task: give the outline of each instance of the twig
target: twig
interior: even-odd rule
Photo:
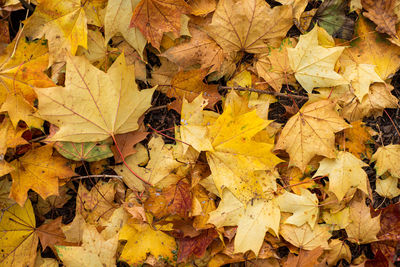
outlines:
[[[291,94],[282,93],[278,92],[261,90],[252,88],[241,87],[219,86],[219,89],[231,89],[239,91],[243,91],[254,92],[262,94],[266,94],[283,97],[296,98],[302,100],[308,100],[308,97],[304,96],[297,95]]]
[[[84,176],[74,177],[70,179],[73,180],[84,179],[91,178],[113,178],[122,180],[123,177],[122,176],[114,175],[86,175],[88,176]]]
[[[146,113],[150,113],[149,112],[162,109],[167,108],[167,105],[162,105],[160,106],[152,107],[147,110]]]

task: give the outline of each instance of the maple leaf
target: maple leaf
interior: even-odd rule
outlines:
[[[289,153],[290,157],[289,165],[298,167],[303,172],[309,162],[316,154],[331,158],[335,157],[334,138],[335,140],[334,133],[342,130],[348,127],[348,125],[337,113],[334,109],[335,103],[329,100],[321,100],[314,103],[306,104],[300,109],[298,113],[291,118],[289,120],[283,129],[281,134],[275,147],[275,149],[284,149]]]
[[[380,217],[379,215],[371,219],[370,208],[366,206],[365,201],[365,196],[359,191],[352,200],[350,204],[350,217],[352,221],[345,229],[348,236],[349,241],[355,242],[359,244],[364,244],[372,242],[377,240],[376,236],[380,230]]]
[[[286,224],[281,225],[280,233],[284,239],[297,247],[301,249],[308,250],[312,250],[318,247],[329,249],[328,240],[331,236],[330,230],[330,226],[325,224],[318,224],[312,229],[308,224],[304,224],[300,227],[292,225]]]
[[[339,201],[341,201],[350,188],[357,188],[361,190],[366,193],[368,193],[367,185],[368,179],[366,172],[361,168],[369,165],[360,160],[352,154],[348,152],[339,151],[335,159],[323,159],[320,163],[320,167],[314,175],[314,177],[318,176],[322,176],[329,175],[329,190],[335,193]]]
[[[398,178],[396,177],[390,176],[383,179],[376,179],[376,191],[380,196],[392,199],[400,195],[400,190],[397,186],[398,182]]]
[[[147,167],[139,167],[140,163],[143,161],[143,157],[138,153],[130,156],[126,158],[126,162],[131,169],[146,181],[155,186],[174,170],[182,164],[176,161],[173,156],[173,149],[171,145],[166,145],[161,137],[153,137],[149,143],[149,149],[150,159],[146,166]],[[132,189],[136,189],[140,191],[144,190],[143,182],[137,179],[135,175],[124,165],[115,167],[116,172],[123,177],[124,182]]]
[[[72,266],[82,266],[88,263],[92,264],[94,266],[115,266],[116,258],[116,252],[118,244],[118,235],[116,232],[113,237],[105,238],[103,232],[99,233],[94,225],[85,224],[83,225],[82,246],[65,246],[57,245],[55,246],[57,254],[61,259],[65,265]]]
[[[257,255],[258,255],[263,242],[266,231],[270,229],[274,231],[276,235],[279,227],[280,212],[276,201],[259,199],[255,200],[252,204],[244,205],[228,190],[224,190],[221,202],[216,210],[211,212],[208,222],[213,224],[218,228],[224,226],[238,226],[234,244],[235,253],[251,250]]]
[[[138,52],[141,57],[143,57],[143,51],[146,44],[146,40],[142,34],[139,29],[130,27],[130,21],[132,17],[132,14],[135,8],[135,1],[129,0],[128,1],[122,0],[109,0],[107,4],[106,11],[104,19],[105,36],[104,43],[107,44],[111,38],[117,33],[121,33],[127,42]]]
[[[344,74],[343,72],[343,77],[350,82],[351,86],[354,91],[354,93],[361,102],[364,96],[368,94],[370,85],[374,82],[384,82],[378,75],[375,71],[375,66],[367,64],[357,64],[353,62],[348,63],[350,64],[346,64]]]
[[[295,48],[287,48],[290,66],[294,73],[297,80],[306,91],[310,93],[314,87],[335,86],[348,83],[343,77],[334,71],[334,65],[345,48],[346,47],[332,47],[328,48],[318,45],[318,33],[319,27],[315,26],[309,33],[300,36],[299,41]]]
[[[23,156],[9,163],[15,168],[11,173],[13,181],[12,187],[10,193],[10,197],[14,199],[18,204],[22,206],[27,198],[27,192],[30,188],[35,191],[44,198],[46,198],[51,195],[58,195],[58,191],[59,179],[71,177],[75,174],[67,164],[67,160],[59,156],[53,155],[53,148],[51,145],[47,145],[31,150]]]
[[[344,242],[338,239],[334,239],[330,241],[329,245],[330,249],[328,253],[327,260],[328,264],[333,265],[335,265],[339,260],[344,259],[348,262],[351,262],[351,252],[349,246]]]
[[[369,132],[370,128],[369,128],[361,121],[356,121],[351,123],[352,128],[347,128],[338,136],[337,141],[341,150],[346,150],[351,153],[357,157],[361,159],[365,157],[369,159],[372,155],[372,151],[371,147],[367,145],[370,142],[372,142],[372,138]]]
[[[105,182],[99,181],[90,191],[86,189],[84,185],[80,184],[76,200],[76,213],[82,215],[87,222],[95,225],[100,224],[109,219],[115,210],[114,199],[116,191],[115,187],[115,183],[111,182]]]
[[[218,86],[214,85],[208,85],[203,82],[203,80],[207,74],[207,70],[199,69],[193,70],[179,72],[172,78],[171,83],[171,87],[167,91],[167,96],[176,98],[176,100],[169,105],[177,108],[173,108],[179,112],[182,105],[182,100],[185,99],[189,102],[192,102],[199,94],[203,94],[204,98],[208,100],[208,105],[205,107],[211,108],[221,99],[221,95],[218,92]]]
[[[362,7],[368,11],[363,13],[364,16],[370,19],[377,24],[376,30],[383,33],[386,33],[396,38],[396,29],[397,17],[394,11],[395,1],[391,0],[387,1],[379,0],[361,0]]]
[[[181,27],[181,15],[189,13],[190,7],[182,0],[141,0],[134,9],[133,15],[131,21],[131,27],[137,27],[142,32],[145,37],[155,48],[159,49],[162,39],[163,33],[172,32],[175,36],[179,36]]]
[[[176,251],[176,246],[175,239],[172,237],[159,230],[154,230],[149,224],[130,224],[129,222],[124,225],[119,234],[119,240],[127,240],[119,259],[122,260],[131,265],[136,264],[143,263],[149,253],[157,258],[163,257],[162,258],[173,262],[173,251]]]
[[[218,235],[215,229],[210,229],[203,232],[199,235],[193,238],[189,238],[187,237],[178,239],[179,249],[177,262],[184,262],[189,256],[193,255],[199,258],[203,257],[205,253],[207,248],[211,243]]]
[[[323,253],[323,249],[320,247],[318,247],[310,251],[302,250],[301,249],[299,254],[297,257],[293,254],[289,254],[287,261],[285,262],[283,266],[285,267],[296,266],[314,266],[318,264],[318,259],[321,255]]]
[[[192,35],[190,41],[185,43],[179,44],[170,48],[166,51],[161,54],[163,56],[167,58],[181,67],[186,68],[196,64],[200,64],[202,69],[208,69],[208,73],[219,70],[224,59],[224,55],[221,47],[203,31],[194,27],[190,27],[189,29]]]
[[[151,97],[155,89],[139,91],[134,79],[134,71],[132,66],[126,66],[124,55],[122,53],[106,73],[99,70],[93,66],[84,57],[67,57],[66,87],[58,87],[35,89],[39,99],[39,106],[38,115],[59,127],[59,131],[49,139],[53,141],[65,141],[78,142],[101,141],[109,137],[128,132],[138,129],[138,119],[150,106]]]
[[[2,249],[0,251],[0,266],[34,266],[36,255],[38,240],[38,238],[35,232],[36,223],[33,208],[30,200],[28,199],[22,207],[14,203],[7,207],[1,209],[0,232],[0,245]]]
[[[277,2],[281,3],[283,5],[289,5],[292,7],[293,11],[292,10],[293,16],[293,18],[297,20],[297,21],[301,19],[300,18],[301,15],[304,11],[308,3],[308,1],[306,0],[278,0]]]
[[[319,208],[318,203],[318,199],[316,195],[305,189],[301,189],[301,195],[294,194],[286,191],[284,194],[280,195],[277,199],[281,211],[286,212],[290,212],[294,214],[286,219],[283,223],[289,224],[293,224],[297,226],[301,226],[305,223],[308,223],[311,227],[313,229],[318,218]]]
[[[219,2],[212,19],[212,23],[207,28],[207,33],[227,52],[245,51],[249,53],[264,53],[268,51],[268,47],[266,43],[269,39],[278,38],[283,38],[293,24],[292,19],[292,8],[289,6],[282,6],[271,8],[265,1],[259,0],[224,0]]]
[[[149,133],[143,131],[137,130],[137,131],[116,135],[115,138],[122,155],[125,158],[137,152],[135,148],[134,149],[134,145],[140,142],[146,138]],[[114,145],[112,148],[112,152],[114,153],[114,158],[116,163],[118,163],[122,162],[122,158],[117,149]]]
[[[389,172],[392,176],[399,178],[400,178],[400,167],[398,163],[400,159],[400,145],[398,145],[390,144],[390,145],[379,147],[375,153],[373,155],[371,159],[371,163],[376,161],[375,167],[378,176],[382,176],[385,172]]]
[[[36,98],[36,95],[32,87],[50,87],[55,85],[44,72],[48,64],[48,51],[46,43],[43,39],[32,42],[27,42],[24,38],[18,42],[16,40],[9,44],[0,57],[0,98],[1,112],[7,111],[15,128],[19,121],[23,120],[31,127],[40,128],[42,123],[40,119],[32,117],[34,111],[33,105]]]
[[[388,78],[398,70],[400,66],[400,47],[393,45],[381,34],[375,31],[371,22],[367,21],[364,16],[359,16],[355,28],[358,38],[353,41],[350,48],[346,48],[341,59],[350,59],[359,64],[366,64],[375,65],[377,74],[384,80]]]
[[[289,65],[289,61],[287,53],[287,48],[292,48],[297,43],[291,39],[284,39],[282,42],[280,47],[278,48],[271,49],[268,54],[261,54],[255,65],[258,73],[274,90],[278,92],[281,90],[282,84],[287,84],[294,85],[296,81],[292,73],[292,70]]]
[[[55,245],[61,245],[68,244],[68,242],[65,242],[65,236],[61,228],[61,224],[62,216],[61,216],[48,223],[42,225],[35,231],[37,231],[37,235],[44,250],[48,247],[54,248]]]
[[[10,119],[6,117],[6,119],[5,117],[0,125],[0,155],[4,156],[5,155],[8,148],[14,148],[20,145],[28,144],[28,142],[24,139],[21,136],[25,130],[20,128],[14,129],[13,125],[11,123]]]
[[[189,0],[188,3],[191,7],[191,14],[195,15],[196,16],[205,16],[210,13],[213,12],[216,8],[216,0]]]
[[[26,35],[35,38],[41,38],[43,35],[49,42],[50,60],[50,64],[57,61],[64,61],[68,52],[74,55],[79,47],[87,48],[87,20],[84,8],[84,4],[81,3],[81,0],[70,0],[66,1],[60,0],[41,0],[35,10],[33,14],[25,23],[24,31]]]

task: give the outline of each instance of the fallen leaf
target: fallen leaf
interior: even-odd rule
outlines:
[[[296,81],[293,75],[292,70],[289,65],[289,60],[287,52],[287,48],[293,48],[297,43],[293,40],[288,38],[283,40],[280,47],[271,49],[267,54],[261,54],[255,64],[258,74],[277,92],[281,91],[282,84],[287,84],[294,85]]]
[[[320,27],[324,28],[329,34],[335,37],[348,40],[352,39],[354,30],[354,20],[347,15],[348,2],[343,0],[325,0],[319,7],[315,14],[315,19]]]
[[[207,70],[201,69],[196,70],[182,71],[177,73],[171,80],[171,85],[166,92],[167,96],[176,99],[171,105],[173,105],[176,101],[178,107],[181,107],[183,99],[185,99],[189,102],[192,102],[200,93],[208,102],[207,107],[212,109],[217,102],[221,100],[221,96],[218,92],[218,87],[215,85],[209,85],[204,83],[203,80],[207,74]],[[178,112],[182,111],[179,108]]]
[[[388,145],[379,147],[375,153],[373,155],[371,159],[371,162],[377,162],[375,163],[375,167],[378,176],[382,176],[385,172],[389,172],[393,177],[400,178],[400,166],[398,163],[400,159],[400,145],[392,144]]]
[[[126,66],[123,53],[113,64],[106,74],[90,64],[87,59],[80,57],[67,57],[66,87],[57,87],[36,89],[39,99],[39,106],[38,115],[58,126],[60,130],[49,139],[53,141],[67,141],[76,142],[101,141],[111,136],[128,132],[138,129],[137,121],[150,106],[151,97],[155,89],[139,91],[134,79],[132,66]]]
[[[100,224],[110,218],[113,212],[117,208],[114,204],[115,190],[115,184],[111,181],[109,182],[99,181],[90,191],[86,189],[84,185],[80,184],[78,191],[78,195],[76,199],[76,214],[80,214],[88,223],[96,225]]]
[[[126,158],[126,161],[129,167],[143,179],[151,184],[156,185],[172,172],[175,169],[182,164],[176,161],[173,156],[173,149],[171,145],[166,145],[161,137],[153,137],[148,144],[150,159],[145,168],[139,166],[142,161],[141,155],[134,154]],[[124,165],[113,168],[117,173],[122,176],[124,181],[129,187],[141,191],[145,189],[142,181],[138,180],[136,176]]]
[[[330,249],[327,256],[327,261],[330,266],[335,265],[336,265],[339,260],[343,259],[347,261],[347,262],[351,262],[352,255],[349,246],[344,242],[338,239],[334,239],[330,241],[329,245]]]
[[[329,176],[329,191],[333,192],[337,197],[340,202],[348,191],[352,188],[357,188],[368,194],[368,178],[366,172],[361,168],[369,165],[360,160],[352,154],[348,152],[339,151],[335,159],[323,159],[320,163],[320,167],[314,175],[314,177],[321,176]]]
[[[371,219],[370,209],[366,206],[365,201],[365,197],[359,190],[357,194],[353,199],[350,204],[350,217],[352,221],[345,229],[348,236],[348,240],[355,243],[360,244],[364,244],[372,242],[377,240],[376,236],[381,229],[380,224],[380,217],[379,215]]]
[[[392,199],[400,195],[400,190],[398,187],[398,180],[400,180],[396,177],[390,176],[385,179],[376,178],[376,191],[380,196]]]
[[[121,152],[122,153],[120,154],[115,145],[111,148],[114,155],[115,162],[117,163],[121,163],[122,159],[121,154],[125,158],[137,152],[134,146],[138,143],[145,139],[149,133],[150,132],[146,132],[138,130],[137,131],[129,132],[130,133],[120,134],[115,136],[116,142]]]
[[[369,159],[371,158],[373,152],[371,146],[368,144],[373,142],[372,136],[370,135],[369,130],[370,128],[365,125],[360,119],[359,121],[355,121],[351,123],[352,127],[344,129],[343,132],[337,135],[337,141],[340,150],[348,151],[360,159],[366,158]]]
[[[287,261],[285,262],[283,266],[285,267],[294,266],[315,266],[319,263],[318,259],[321,255],[323,253],[323,249],[320,247],[318,247],[314,249],[309,251],[304,250],[300,250],[299,256],[295,256],[294,254],[289,254]]]
[[[216,1],[214,0],[189,0],[188,3],[191,7],[191,14],[195,15],[196,16],[205,16],[210,13],[214,11],[216,8]]]
[[[49,42],[49,49],[50,53],[49,64],[61,61],[65,61],[65,57],[69,54],[75,55],[79,45],[87,49],[87,20],[84,7],[85,3],[81,3],[81,0],[70,0],[66,1],[58,0],[54,1],[50,0],[40,0],[32,16],[25,21],[24,34],[30,37],[37,38],[41,38],[43,35]]]
[[[43,250],[47,248],[47,247],[54,248],[54,245],[61,245],[68,244],[68,242],[65,242],[65,236],[61,228],[61,224],[62,216],[61,216],[57,218],[48,223],[46,223],[37,228],[36,231],[43,249]]]
[[[0,266],[34,266],[37,250],[38,238],[35,232],[36,223],[33,209],[30,200],[27,200],[23,206],[14,203],[7,207],[1,209],[0,232]]]
[[[132,16],[134,10],[138,1],[130,0],[125,1],[121,0],[109,0],[107,3],[106,11],[104,19],[105,36],[104,43],[107,44],[111,38],[111,37],[120,32],[127,42],[138,52],[141,57],[143,57],[143,51],[147,42],[145,38],[142,34],[138,28],[134,28],[130,27],[130,23]]]
[[[187,261],[192,255],[198,258],[203,257],[208,247],[211,243],[219,234],[213,229],[209,229],[211,230],[206,230],[199,235],[193,238],[189,238],[185,237],[177,240],[179,249],[177,262],[179,263]]]
[[[349,83],[340,75],[334,71],[335,64],[345,47],[334,47],[326,48],[318,44],[318,26],[315,26],[311,32],[300,36],[299,41],[295,48],[287,48],[289,61],[289,64],[294,73],[296,79],[307,92],[311,93],[312,89],[316,87],[322,87],[335,86]]]
[[[276,150],[280,149],[284,149],[289,153],[290,157],[289,166],[294,166],[299,167],[303,172],[310,160],[317,154],[330,158],[335,157],[334,140],[334,133],[338,132],[348,127],[348,125],[337,113],[334,109],[335,104],[329,100],[321,100],[316,102],[304,105],[297,114],[290,118],[286,125],[284,127],[275,147]]]
[[[209,73],[220,70],[220,68],[224,58],[224,55],[221,47],[218,46],[216,42],[212,39],[203,31],[194,27],[189,27],[192,36],[189,42],[185,42],[172,47],[166,51],[161,54],[163,56],[167,58],[171,61],[183,68],[187,68],[196,64],[200,64],[202,69],[207,69]]]
[[[319,247],[325,249],[329,249],[328,240],[331,236],[331,234],[329,231],[330,227],[325,224],[318,224],[312,229],[308,224],[304,224],[300,227],[295,226],[287,224],[281,225],[280,233],[285,240],[289,242],[295,246],[305,250],[313,250]]]
[[[143,263],[147,257],[147,252],[158,259],[161,258],[171,263],[175,262],[174,258],[174,254],[177,250],[176,244],[174,238],[158,230],[153,230],[149,224],[130,224],[128,223],[124,225],[119,234],[119,240],[127,240],[119,259],[131,265]]]
[[[392,44],[381,34],[375,31],[371,22],[368,22],[363,16],[359,16],[355,27],[356,35],[358,38],[351,42],[351,48],[346,48],[341,59],[350,59],[359,64],[368,64],[376,66],[376,71],[380,77],[384,80],[391,77],[396,72],[400,66],[400,48]]]
[[[25,130],[26,129],[19,128],[15,129],[11,123],[10,119],[6,117],[5,117],[0,125],[0,155],[5,155],[8,148],[15,148],[20,145],[28,144],[28,142],[24,139],[21,136]]]
[[[268,48],[266,43],[269,39],[278,38],[283,38],[293,24],[292,19],[292,8],[289,6],[280,6],[272,8],[264,1],[260,0],[225,0],[219,2],[212,18],[212,22],[207,28],[207,32],[223,49],[227,53],[241,51],[245,51],[249,53],[258,53],[267,52]]]
[[[130,26],[138,28],[149,42],[156,48],[159,50],[163,33],[172,32],[175,36],[179,36],[181,27],[181,15],[186,14],[190,12],[190,7],[182,0],[143,0],[138,3],[133,12]]]
[[[396,29],[397,17],[394,11],[394,7],[397,1],[389,0],[375,0],[377,1],[371,0],[361,0],[362,6],[368,12],[364,12],[363,15],[373,21],[377,25],[376,30],[380,32],[385,33],[394,37],[396,37]]]
[[[53,154],[53,148],[51,145],[48,145],[33,149],[21,157],[11,162],[11,164],[14,168],[11,174],[13,182],[10,194],[10,197],[15,200],[21,207],[25,202],[27,198],[27,191],[31,189],[38,193],[41,197],[46,198],[52,195],[58,195],[59,179],[68,178],[75,175],[70,166],[68,166],[68,161],[61,157]]]
[[[293,224],[300,227],[307,222],[313,230],[315,225],[318,218],[319,209],[318,200],[317,196],[309,191],[305,189],[301,189],[301,195],[294,194],[286,191],[281,195],[277,199],[281,211],[293,213],[293,215],[286,219],[283,223],[289,224]]]
[[[252,204],[249,203],[246,208],[229,190],[224,190],[224,195],[222,196],[222,200],[216,210],[211,212],[208,222],[213,224],[218,228],[224,226],[238,226],[234,244],[235,253],[241,252],[245,253],[246,251],[251,250],[257,255],[258,255],[263,242],[266,231],[270,229],[277,234],[279,226],[280,214],[276,201],[272,200],[271,201],[260,199],[254,200]]]
[[[293,18],[298,21],[299,21],[301,15],[304,11],[308,3],[308,1],[306,0],[278,0],[277,2],[281,3],[283,5],[288,5],[292,7]]]
[[[95,226],[86,224],[85,223],[83,227],[82,246],[65,246],[57,245],[55,246],[57,254],[61,259],[65,265],[69,266],[74,267],[82,266],[89,263],[94,266],[116,266],[116,252],[118,244],[118,234],[115,234],[112,238],[106,239],[97,231]]]
[[[362,101],[365,95],[367,95],[369,92],[370,85],[375,82],[384,82],[378,75],[375,71],[375,66],[367,64],[357,64],[352,61],[345,65],[345,71],[344,69],[343,77],[350,82],[351,87],[354,91],[354,93],[357,97],[359,101]]]

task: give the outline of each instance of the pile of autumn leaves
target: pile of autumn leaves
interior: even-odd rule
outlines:
[[[178,0],[174,5],[153,0],[143,0],[136,6],[130,1],[50,1],[41,1],[14,41],[9,44],[0,58],[0,102],[3,115],[0,131],[0,200],[0,266],[58,266],[57,260],[38,256],[38,241],[43,249],[49,247],[66,266],[115,266],[117,260],[133,265],[166,262],[171,265],[192,260],[201,265],[215,266],[252,259],[261,264],[301,264],[299,254],[311,260],[312,266],[318,263],[334,265],[341,259],[352,262],[348,242],[359,244],[376,243],[383,240],[379,216],[372,217],[365,199],[372,191],[364,168],[374,161],[377,173],[376,193],[390,199],[400,195],[397,185],[400,174],[400,145],[381,146],[373,155],[365,143],[372,140],[368,129],[358,121],[366,116],[381,115],[384,108],[398,108],[397,99],[391,94],[390,77],[399,69],[400,48],[386,40],[360,12],[356,27],[357,37],[352,46],[337,45],[326,29],[317,26],[297,39],[285,37],[294,20],[308,22],[302,15],[308,1],[286,1],[282,6],[270,8],[266,2],[259,0],[192,1],[188,4]],[[228,80],[228,85],[278,90],[288,84],[298,89],[304,88],[308,93],[308,102],[283,125],[268,120],[269,105],[277,99],[265,94],[229,92],[223,99],[223,110],[220,114],[212,109],[220,97],[216,87],[202,82],[206,76],[209,81]],[[181,113],[181,122],[175,129],[176,145],[166,145],[160,136],[152,134],[146,147],[139,142],[147,137],[142,117],[150,107],[154,90],[160,90],[176,100],[168,107]],[[90,162],[90,174],[99,174],[110,167],[118,174],[107,181],[99,180],[90,191],[82,183],[77,190],[75,218],[69,225],[62,225],[60,217],[36,227],[35,215],[43,221],[51,208],[60,208],[72,197],[66,193],[75,189],[70,179],[83,161]],[[151,70],[151,78],[146,76],[143,52],[147,42],[161,52],[161,65]],[[36,128],[42,131],[45,120],[51,124],[50,133],[44,141],[30,139]],[[275,249],[284,246],[291,248],[289,258],[279,259]],[[244,52],[255,54],[253,66],[240,63]],[[147,82],[153,89],[139,90],[134,78]],[[340,239],[331,239],[333,230],[341,230]],[[109,157],[122,164],[110,166]],[[43,38],[28,42],[24,37]],[[49,65],[51,80],[44,72]]]

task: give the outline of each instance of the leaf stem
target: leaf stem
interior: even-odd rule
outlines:
[[[143,182],[148,185],[153,186],[151,183],[145,180],[141,177],[135,172],[131,169],[129,165],[126,163],[125,158],[122,153],[116,140],[114,135],[112,133],[111,136],[114,142],[115,146],[117,149],[118,153],[119,153],[122,160],[124,164],[132,174],[134,174],[137,178]]]

